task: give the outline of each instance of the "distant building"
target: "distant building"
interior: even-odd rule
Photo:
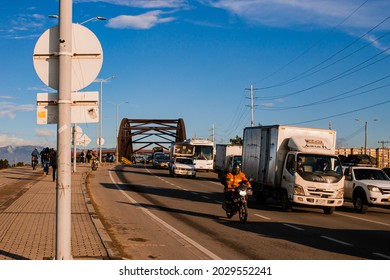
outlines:
[[[388,148],[367,148],[367,155],[376,158],[377,162],[377,167],[382,169],[385,168],[390,168],[390,149]],[[336,150],[336,154],[348,157],[348,155],[360,155],[364,154],[364,148],[337,148]]]

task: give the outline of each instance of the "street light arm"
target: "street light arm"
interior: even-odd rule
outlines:
[[[90,21],[95,20],[101,20],[103,21],[108,20],[106,18],[99,16],[95,17],[94,17],[80,23],[78,24],[82,25]]]
[[[101,79],[96,79],[95,82],[103,83],[115,78],[117,78],[117,76],[112,76],[104,79],[100,78]]]

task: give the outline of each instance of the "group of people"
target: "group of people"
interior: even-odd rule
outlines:
[[[87,150],[86,154],[84,150],[83,149],[80,153],[79,162],[84,163],[92,163],[94,159],[98,158],[93,150]],[[103,159],[102,157],[103,162],[114,162],[115,160],[115,159],[114,155],[108,152],[108,153],[103,155]]]
[[[43,171],[45,175],[49,175],[49,166],[53,167],[52,168],[52,178],[54,182],[56,177],[57,163],[57,151],[52,148],[46,147],[40,152],[39,152],[36,147],[31,154],[32,158],[32,162],[33,161],[37,160],[40,156],[41,162],[41,164],[43,168]]]
[[[93,150],[87,150],[86,154],[84,150],[83,149],[80,153],[80,157],[79,161],[82,163],[92,163],[94,159],[98,158]]]

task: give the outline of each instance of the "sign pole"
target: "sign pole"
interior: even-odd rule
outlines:
[[[78,126],[75,125],[77,124],[74,124],[73,129],[73,170],[74,174],[77,170],[76,171],[77,155],[77,146],[78,130]]]
[[[57,145],[58,153],[58,175],[56,191],[56,205],[57,209],[56,214],[56,260],[72,260],[71,251],[71,117],[72,67],[72,0],[60,0],[59,3],[59,54],[58,52],[59,60],[59,83],[58,92],[59,96],[58,105]]]

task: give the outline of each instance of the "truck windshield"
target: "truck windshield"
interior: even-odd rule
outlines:
[[[303,179],[313,181],[322,181],[333,182],[337,181],[341,179],[343,175],[342,171],[342,167],[338,157],[334,156],[323,155],[307,154],[299,154],[297,157],[297,165],[296,169],[298,173]]]

